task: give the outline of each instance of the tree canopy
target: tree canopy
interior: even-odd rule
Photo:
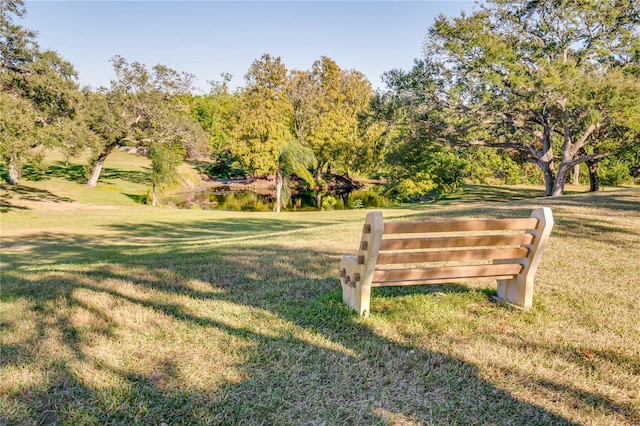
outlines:
[[[292,129],[293,117],[293,109],[288,96],[288,83],[286,67],[280,58],[265,54],[258,60],[254,61],[245,77],[247,85],[241,96],[236,133],[236,140],[232,149],[234,155],[245,169],[253,176],[275,173],[278,166],[278,158],[282,149],[293,137]]]
[[[634,0],[617,0],[612,2],[563,0],[534,1],[518,0],[493,0],[482,3],[472,14],[449,19],[441,15],[431,28],[425,42],[425,59],[417,61],[412,71],[393,71],[388,74],[395,104],[404,109],[407,118],[424,138],[463,146],[478,145],[508,149],[540,168],[544,175],[547,195],[562,195],[568,172],[574,165],[603,158],[626,144],[637,143],[640,118],[640,83],[638,76],[640,49],[640,6]]]
[[[119,146],[135,147],[151,159],[153,190],[169,183],[180,161],[199,158],[211,160],[213,173],[218,176],[274,176],[282,185],[288,173],[308,176],[300,166],[311,167],[317,184],[333,173],[385,176],[387,193],[399,199],[422,199],[458,189],[464,181],[499,183],[545,183],[546,195],[562,195],[570,171],[585,163],[593,191],[599,188],[599,174],[608,183],[625,181],[631,173],[640,173],[640,7],[636,0],[488,0],[479,2],[471,12],[448,18],[440,15],[428,30],[422,55],[409,70],[390,70],[383,76],[388,89],[376,91],[360,71],[342,68],[330,57],[321,56],[306,70],[288,70],[281,58],[266,54],[252,63],[245,76],[245,86],[230,91],[228,73],[204,95],[194,94],[194,76],[159,64],[151,67],[116,55],[112,60],[114,76],[108,88],[78,88],[74,67],[53,51],[39,49],[36,33],[15,23],[26,14],[23,0],[0,1],[0,87],[0,153],[11,183],[18,183],[21,165],[37,160],[43,148],[61,148],[68,157],[89,150],[92,155],[87,167],[88,187],[96,186],[106,158]]]
[[[96,185],[106,158],[116,146],[129,145],[141,147],[147,150],[155,144],[180,144],[184,146],[186,155],[192,158],[204,155],[208,150],[208,139],[201,126],[188,117],[189,105],[183,101],[183,97],[191,94],[193,76],[187,73],[181,73],[163,65],[155,65],[150,69],[138,62],[130,63],[122,57],[116,56],[112,59],[115,75],[109,88],[100,88],[97,92],[87,93],[86,105],[90,113],[86,115],[89,128],[98,135],[97,142],[92,148],[93,152],[92,169],[87,185],[92,188]]]
[[[26,13],[23,0],[3,0],[0,4],[0,58],[1,64],[0,81],[2,106],[0,110],[0,127],[2,131],[0,138],[0,154],[3,160],[9,167],[9,180],[11,184],[18,184],[20,166],[34,156],[34,150],[39,147],[58,147],[70,152],[76,152],[83,128],[80,120],[75,120],[78,106],[79,96],[76,80],[76,73],[72,65],[63,59],[54,51],[40,49],[36,39],[36,33],[15,23],[15,19],[24,17]]]

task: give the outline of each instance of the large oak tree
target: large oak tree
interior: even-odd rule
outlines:
[[[43,50],[38,46],[36,33],[16,24],[14,19],[24,17],[26,12],[23,0],[1,0],[0,5],[0,149],[0,155],[9,168],[9,183],[19,184],[21,165],[33,157],[39,147],[59,147],[70,153],[76,153],[84,130],[81,121],[77,119],[77,110],[79,95],[76,79],[76,73],[71,64],[64,60],[55,51]]]
[[[425,138],[462,145],[474,144],[508,149],[540,167],[544,175],[547,195],[562,195],[568,172],[577,164],[598,161],[626,144],[637,143],[640,130],[640,82],[638,78],[640,55],[640,7],[636,0],[616,0],[608,2],[592,0],[492,0],[484,2],[473,13],[450,19],[441,15],[431,28],[425,42],[425,57],[409,72],[393,71],[389,75],[399,105],[409,111],[406,115]]]
[[[130,63],[119,55],[112,59],[115,75],[109,88],[100,88],[97,92],[86,92],[87,125],[99,136],[98,141],[92,148],[94,154],[90,165],[91,171],[86,186],[95,187],[107,157],[117,146],[126,145],[140,147],[148,151],[155,144],[181,144],[187,156],[193,158],[203,155],[208,149],[207,137],[201,126],[189,117],[189,107],[184,98],[191,95],[193,76],[187,73],[181,73],[162,65],[155,65],[150,69],[138,62]],[[163,156],[155,156],[151,160],[166,158]]]

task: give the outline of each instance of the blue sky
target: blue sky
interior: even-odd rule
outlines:
[[[288,69],[309,69],[314,61],[323,56],[331,57],[342,69],[355,69],[363,72],[376,88],[383,87],[380,78],[383,72],[396,68],[408,69],[421,53],[423,40],[435,18],[441,13],[450,16],[458,16],[461,10],[472,10],[473,1],[357,1],[353,2],[329,1],[248,2],[196,1],[36,1],[26,0],[27,16],[20,24],[37,32],[40,47],[55,50],[74,65],[79,74],[79,81],[82,85],[107,86],[113,75],[110,59],[115,55],[121,55],[131,62],[138,61],[150,66],[160,63],[179,71],[189,72],[196,76],[196,86],[208,91],[208,80],[221,80],[221,73],[233,74],[232,86],[244,86],[244,76],[252,62],[266,53],[280,57]]]

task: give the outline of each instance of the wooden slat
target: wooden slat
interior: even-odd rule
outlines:
[[[485,219],[444,221],[440,222],[436,221],[412,222],[390,222],[384,223],[384,234],[422,233],[445,232],[483,231],[504,230],[524,230],[535,229],[539,220],[535,218],[516,218],[514,219]]]
[[[522,265],[518,264],[486,264],[487,265],[452,266],[425,268],[389,269],[376,269],[373,275],[373,281],[378,283],[383,282],[403,281],[422,280],[445,279],[464,279],[472,277],[480,278],[481,277],[512,276],[518,274],[522,269]]]
[[[459,279],[444,278],[436,279],[426,279],[406,281],[394,281],[372,282],[371,287],[405,286],[439,284],[462,283],[473,281],[502,280],[507,280],[514,279],[516,275],[501,275],[499,276],[477,277],[470,277]]]
[[[386,264],[405,264],[435,262],[464,261],[478,260],[509,259],[517,259],[526,257],[529,251],[527,248],[519,247],[517,248],[454,250],[433,252],[404,252],[390,253],[382,252],[378,255],[377,264],[381,265]]]
[[[380,249],[383,250],[431,249],[434,248],[452,248],[502,246],[531,244],[533,237],[531,234],[508,234],[504,235],[466,236],[428,238],[382,239]]]

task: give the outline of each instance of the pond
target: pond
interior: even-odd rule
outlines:
[[[247,190],[232,190],[227,187],[219,187],[209,190],[183,193],[173,195],[164,199],[169,205],[184,209],[199,208],[209,210],[221,210],[267,212],[274,210],[275,202],[275,194],[267,193],[259,193]],[[371,189],[358,189],[342,193],[305,191],[297,193],[292,192],[291,199],[285,211],[343,210],[348,209],[384,207],[394,205],[391,201],[381,196]]]

